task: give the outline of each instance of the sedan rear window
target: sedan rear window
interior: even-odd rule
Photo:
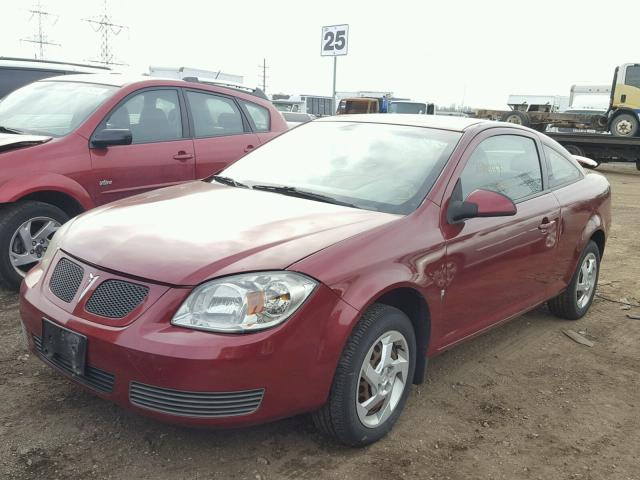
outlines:
[[[119,88],[113,86],[79,82],[55,81],[41,81],[30,84],[11,93],[0,102],[0,125],[27,133],[46,135],[57,137],[66,135],[74,130],[109,97]]]
[[[413,126],[352,122],[309,122],[271,141],[243,158],[224,171],[223,175],[248,185],[267,184],[291,187],[328,196],[360,208],[407,215],[418,207],[432,186],[461,136],[461,133]]]

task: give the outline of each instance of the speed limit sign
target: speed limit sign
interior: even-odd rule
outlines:
[[[322,27],[322,37],[321,56],[337,56],[346,55],[348,51],[348,35],[349,25],[347,24],[340,25],[326,26]]]

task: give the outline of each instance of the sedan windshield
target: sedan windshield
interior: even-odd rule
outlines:
[[[324,202],[335,198],[335,203],[352,205],[358,208],[401,214],[407,214],[416,209],[429,191],[460,138],[462,133],[421,127],[371,123],[328,121],[306,123],[271,141],[227,168],[221,175],[251,187],[289,187],[288,190],[270,188],[274,192],[303,195],[307,193],[322,195]]]
[[[25,133],[45,135],[57,137],[66,135],[76,128],[100,105],[118,89],[113,86],[78,82],[54,81],[40,81],[28,85],[11,93],[0,102],[0,126]]]

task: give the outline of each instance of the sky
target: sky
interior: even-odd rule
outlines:
[[[116,58],[135,72],[147,72],[150,65],[199,68],[243,75],[247,85],[260,86],[263,58],[267,64],[267,93],[331,95],[334,60],[320,55],[322,25],[349,24],[349,52],[337,60],[337,91],[377,90],[390,91],[397,96],[444,105],[456,103],[479,108],[505,108],[508,94],[568,95],[572,83],[610,83],[615,65],[640,61],[640,52],[634,35],[622,29],[617,37],[615,26],[626,18],[640,18],[640,2],[626,2],[623,15],[602,0],[397,0],[391,1],[337,0],[309,1],[299,0],[181,1],[107,0],[108,12],[114,23],[126,25],[110,42]],[[53,13],[44,20],[44,30],[49,40],[60,45],[45,48],[46,59],[81,62],[99,58],[101,38],[84,19],[95,17],[103,12],[103,0],[41,0],[42,10]],[[34,57],[36,45],[20,40],[34,36],[38,23],[28,12],[37,2],[22,0],[3,3],[0,19],[0,56]]]

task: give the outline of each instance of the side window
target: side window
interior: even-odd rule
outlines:
[[[146,90],[128,99],[109,115],[103,123],[103,128],[126,129],[131,130],[133,144],[167,141],[180,139],[184,136],[180,112],[180,108],[177,90]]]
[[[640,88],[640,66],[635,65],[633,66],[628,66],[626,71],[625,78],[625,84],[631,86],[635,87]]]
[[[568,159],[553,149],[545,145],[543,146],[548,167],[549,185],[552,188],[556,186],[573,182],[581,178],[581,173]]]
[[[244,106],[249,114],[256,128],[256,132],[266,132],[270,131],[270,117],[269,110],[261,106],[249,102],[241,101]]]
[[[193,118],[195,132],[195,136],[198,138],[231,135],[245,132],[241,114],[239,109],[233,100],[228,98],[209,94],[187,91],[186,94],[190,107]]]
[[[521,199],[542,191],[542,178],[540,162],[535,142],[531,139],[526,137],[513,135],[499,135],[486,139],[480,143],[472,154],[460,177],[463,199],[476,189],[484,189],[498,192],[507,196],[515,202]]]

